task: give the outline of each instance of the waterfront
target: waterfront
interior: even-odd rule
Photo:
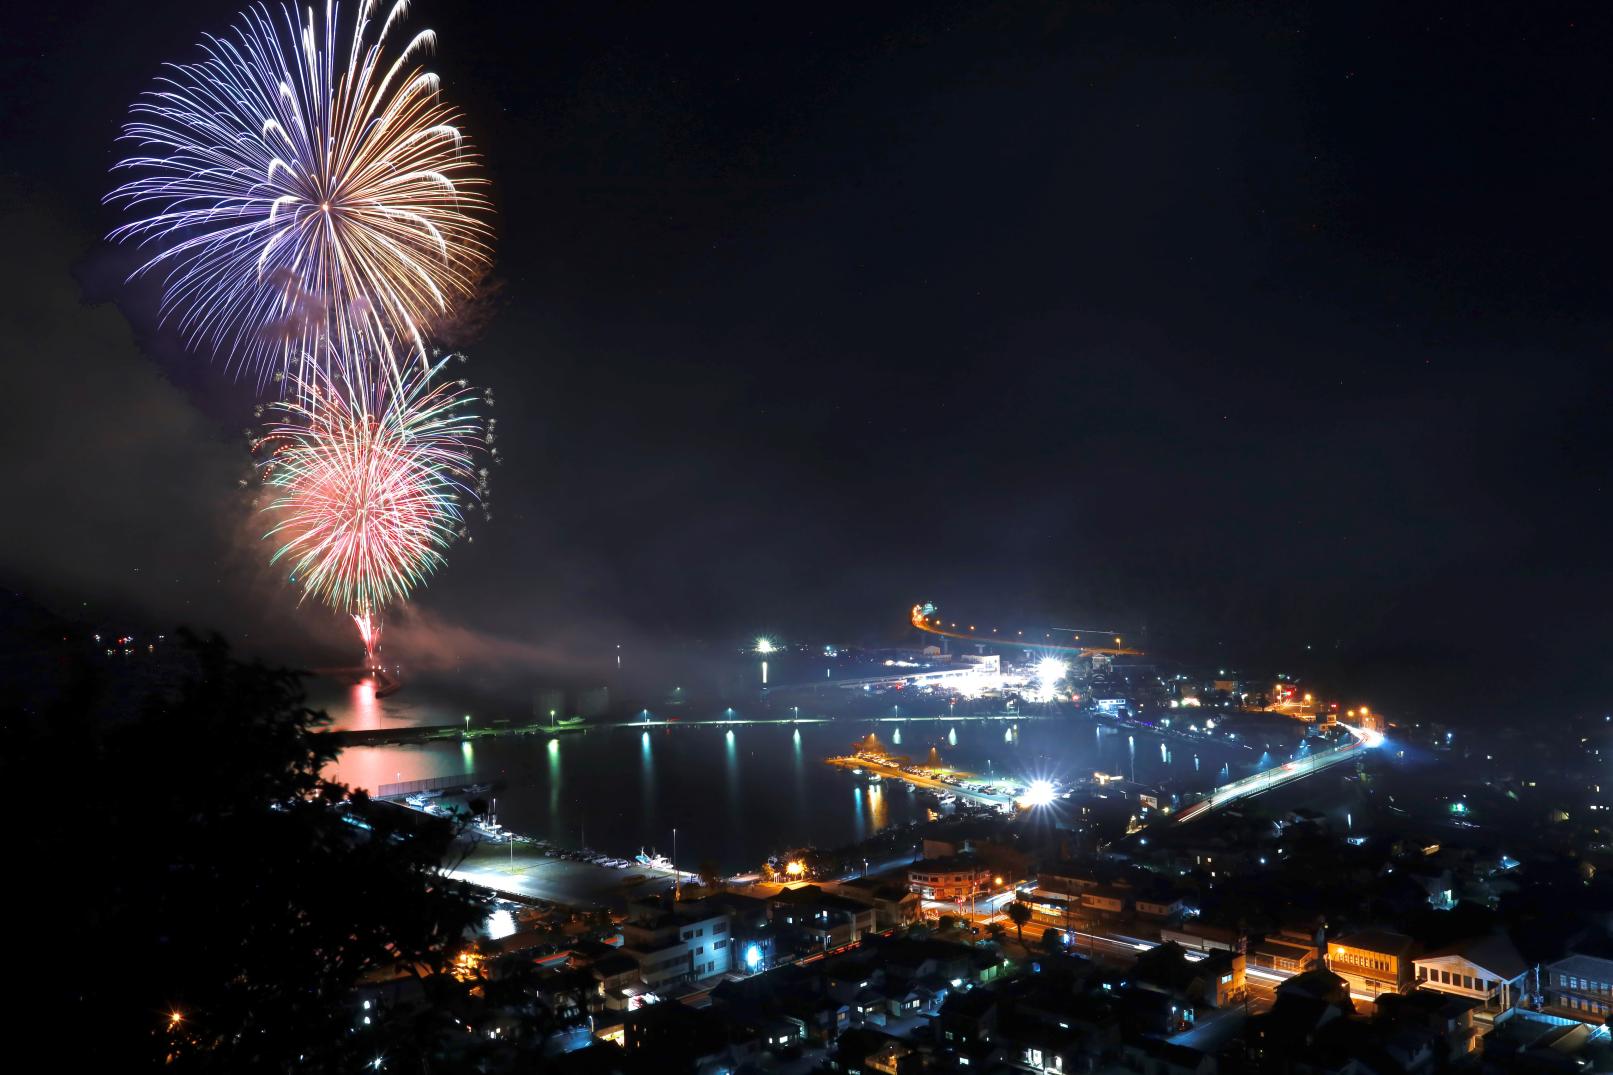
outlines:
[[[926,817],[926,797],[895,782],[877,784],[824,763],[873,732],[895,753],[923,760],[933,746],[947,765],[1006,779],[1076,780],[1103,772],[1183,790],[1202,790],[1283,760],[1287,753],[1275,747],[1268,755],[1225,741],[1191,740],[1119,727],[1074,715],[1039,719],[967,718],[897,721],[845,718],[825,722],[595,727],[580,731],[348,748],[335,765],[340,780],[366,788],[415,779],[470,774],[495,783],[499,819],[509,830],[564,846],[589,846],[607,854],[629,856],[641,849],[672,852],[672,828],[678,828],[678,860],[686,869],[710,859],[727,872],[754,870],[769,853],[797,846],[839,847]],[[393,699],[358,698],[353,709],[325,700],[339,728],[445,722],[451,710],[405,693]]]

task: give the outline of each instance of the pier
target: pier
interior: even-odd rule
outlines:
[[[883,779],[899,780],[918,787],[958,796],[988,805],[998,806],[1011,805],[1014,801],[1011,796],[978,792],[931,777],[909,772],[893,764],[871,760],[865,757],[848,756],[826,758],[826,764],[848,770],[861,769],[866,772],[878,774]]]

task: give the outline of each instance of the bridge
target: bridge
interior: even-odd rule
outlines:
[[[1143,651],[1125,646],[1122,635],[1109,629],[1049,628],[1027,634],[1024,630],[1008,631],[997,628],[979,628],[975,625],[944,621],[934,604],[926,603],[913,605],[910,615],[911,625],[927,634],[978,644],[1027,647],[1050,653],[1067,653],[1090,657],[1095,655],[1118,656],[1144,656]],[[1055,635],[1071,637],[1068,644],[1055,641]]]
[[[1334,747],[1286,762],[1280,765],[1218,787],[1208,797],[1185,808],[1176,815],[1175,822],[1183,823],[1240,800],[1258,795],[1355,758],[1365,751],[1381,745],[1384,737],[1375,730],[1340,724],[1350,734],[1350,738]]]

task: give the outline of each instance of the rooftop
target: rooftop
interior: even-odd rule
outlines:
[[[1335,938],[1329,944],[1353,949],[1400,957],[1408,955],[1415,946],[1415,941],[1410,937],[1390,931],[1382,930],[1365,930]]]
[[[1508,937],[1497,934],[1468,940],[1427,953],[1419,958],[1419,962],[1452,956],[1461,958],[1506,980],[1516,979],[1528,969],[1528,964]]]

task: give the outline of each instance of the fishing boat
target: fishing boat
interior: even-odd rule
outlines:
[[[664,856],[657,853],[647,853],[642,849],[635,857],[635,862],[641,866],[659,870],[672,870],[672,862]]]

